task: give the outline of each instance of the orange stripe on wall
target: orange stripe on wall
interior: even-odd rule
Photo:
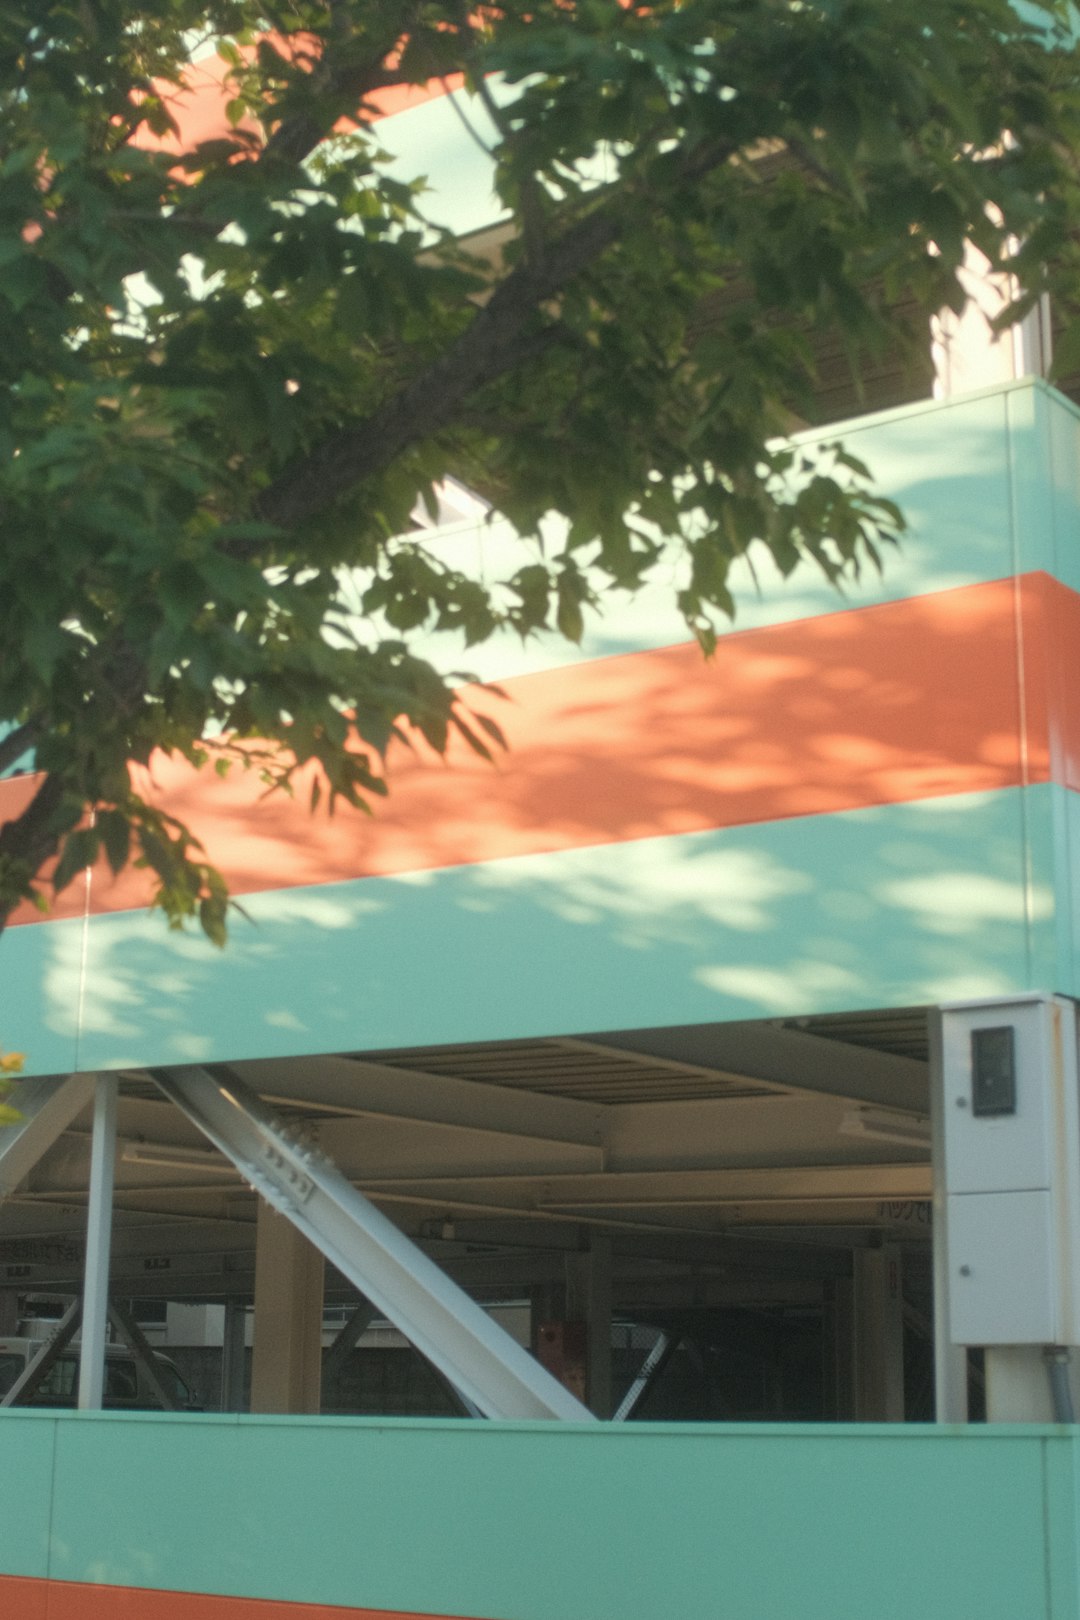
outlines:
[[[256,774],[236,770],[226,782],[164,758],[153,769],[154,794],[195,830],[237,894],[483,862],[505,857],[692,832],[1056,780],[1080,787],[1080,706],[1063,701],[1076,676],[1054,649],[1080,644],[1080,596],[1041,573],[726,636],[709,663],[692,644],[618,656],[509,680],[508,702],[477,696],[506,730],[512,748],[494,769],[456,746],[449,765],[430,753],[397,752],[391,759],[391,796],[370,818],[345,809],[308,817],[305,796],[264,798]],[[147,903],[145,877],[130,870],[116,880],[97,872],[91,889],[94,913],[127,909]],[[15,812],[32,788],[26,779],[0,784],[0,817]],[[50,915],[78,915],[86,897],[74,884]],[[1017,623],[1023,624],[1024,696],[1019,679]],[[42,915],[27,906],[15,920],[38,921]]]
[[[0,1606],[5,1620],[49,1620],[48,1607],[49,1581],[7,1576],[0,1576]]]
[[[182,88],[157,81],[155,88],[166,104],[177,126],[176,135],[158,136],[145,125],[139,127],[132,144],[145,149],[181,153],[191,151],[202,142],[228,138],[237,132],[225,114],[233,93],[227,82],[233,70],[230,64],[215,55],[204,55],[186,69]],[[378,119],[404,112],[464,86],[464,74],[456,73],[424,85],[401,83],[371,92],[365,99]],[[245,131],[256,134],[260,128],[253,118],[243,118],[238,126]],[[356,126],[344,119],[336,128],[346,132]],[[245,47],[241,54],[250,60],[255,56],[254,47]]]
[[[188,1593],[0,1576],[0,1612],[5,1620],[452,1620],[446,1617],[391,1611]]]

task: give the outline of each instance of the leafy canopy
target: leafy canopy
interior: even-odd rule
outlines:
[[[1065,6],[986,0],[512,0],[475,8],[448,0],[4,0],[0,19],[0,771],[36,750],[35,795],[0,831],[0,926],[59,850],[58,885],[103,851],[115,869],[136,858],[154,869],[169,919],[197,915],[212,938],[224,936],[225,888],[185,830],[132,791],[128,767],[165,748],[201,763],[211,736],[286,786],[299,764],[317,761],[328,795],[356,804],[384,791],[382,755],[404,729],[441,749],[456,726],[481,750],[498,744],[494,726],[471,720],[446,677],[410,650],[410,636],[432,626],[459,631],[464,648],[501,630],[581,635],[583,612],[609,587],[633,591],[655,565],[660,537],[678,537],[686,556],[678,606],[707,651],[729,601],[729,567],[743,553],[767,550],[785,572],[807,555],[834,579],[875,558],[902,520],[838,447],[794,456],[776,437],[813,400],[813,337],[834,329],[857,364],[897,333],[888,308],[901,298],[921,315],[965,301],[958,277],[967,240],[1016,277],[1018,314],[1047,288],[1067,299],[1076,256],[1079,66]],[[504,228],[460,243],[430,225],[422,175],[410,184],[388,168],[377,98],[391,85],[442,82],[492,158]],[[536,554],[496,590],[448,566],[410,526],[409,513],[447,473],[478,489],[528,538],[549,512],[566,518],[566,544]],[[185,151],[172,116],[191,61],[211,50],[227,63],[228,119],[221,137]],[[339,598],[345,576],[362,612],[346,614]]]

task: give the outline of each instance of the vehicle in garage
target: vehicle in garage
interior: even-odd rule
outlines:
[[[163,1404],[142,1362],[124,1346],[111,1344],[106,1349],[105,1367],[104,1408],[114,1410],[162,1410]],[[75,1408],[77,1398],[79,1355],[77,1346],[63,1351],[53,1361],[37,1384],[24,1399],[17,1397],[13,1404],[40,1407]],[[42,1340],[27,1336],[0,1339],[0,1402],[12,1388],[42,1347]],[[175,1410],[195,1411],[202,1409],[171,1358],[154,1352],[154,1372],[170,1396]]]

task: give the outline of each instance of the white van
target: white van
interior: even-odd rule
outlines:
[[[161,1403],[148,1378],[145,1369],[126,1347],[110,1344],[106,1349],[104,1407],[115,1410],[161,1410]],[[79,1355],[78,1346],[68,1346],[58,1357],[28,1400],[20,1400],[17,1404],[39,1407],[72,1408],[76,1405]],[[4,1396],[45,1342],[39,1338],[13,1337],[0,1339],[0,1400]],[[157,1375],[178,1410],[201,1410],[173,1361],[155,1351],[154,1362]]]

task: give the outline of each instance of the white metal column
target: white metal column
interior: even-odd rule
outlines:
[[[929,1076],[931,1113],[933,1302],[935,1394],[935,1418],[938,1423],[965,1423],[968,1418],[968,1360],[966,1347],[952,1343],[950,1335],[948,1224],[947,1193],[945,1162],[945,1098],[942,1053],[942,1014],[936,1007],[929,1011]]]
[[[159,1087],[236,1166],[258,1192],[293,1223],[459,1391],[487,1417],[590,1420],[592,1415],[342,1175],[325,1154],[298,1136],[266,1103],[230,1073],[188,1068],[152,1074]]]
[[[115,1165],[118,1094],[118,1078],[114,1075],[99,1075],[96,1080],[92,1136],[78,1392],[78,1409],[98,1409],[103,1405],[106,1343],[109,1306],[108,1287]]]

